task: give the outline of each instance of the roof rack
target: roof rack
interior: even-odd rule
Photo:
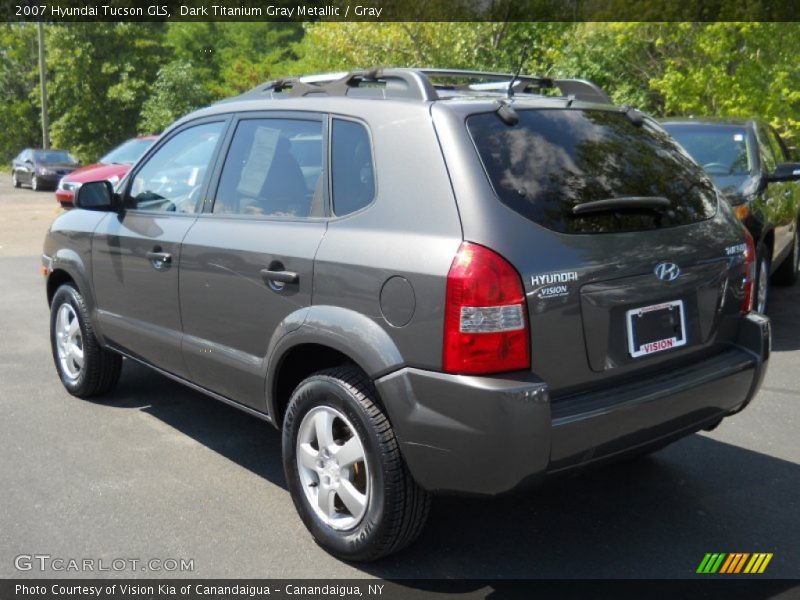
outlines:
[[[511,80],[513,91],[518,94],[542,93],[544,89],[558,89],[561,94],[581,101],[610,104],[611,101],[604,91],[592,82],[580,79],[557,79],[533,76],[516,76],[506,73],[449,69],[374,68],[369,70],[322,74],[274,80],[262,84],[237,98],[261,97],[265,94],[275,97],[297,97],[317,95],[416,99],[423,101],[434,101],[442,98],[439,92],[452,92],[500,94],[506,91]],[[432,79],[448,79],[456,81],[450,84],[434,83]]]

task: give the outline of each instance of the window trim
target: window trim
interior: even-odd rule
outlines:
[[[156,140],[125,176],[125,183],[120,192],[124,211],[145,215],[158,215],[188,217],[196,217],[201,214],[206,202],[212,175],[218,161],[222,144],[227,137],[230,129],[231,114],[223,114],[210,117],[199,118],[188,121],[169,131],[167,135]],[[125,206],[125,202],[128,197],[132,184],[136,176],[147,164],[153,155],[176,136],[193,127],[200,126],[214,123],[222,123],[222,129],[220,138],[217,142],[209,162],[209,167],[201,185],[200,196],[202,202],[198,201],[195,211],[183,213],[159,210],[143,209]]]
[[[329,173],[330,169],[329,150],[329,119],[327,113],[318,111],[278,110],[256,110],[252,111],[243,111],[232,115],[227,134],[224,139],[218,157],[202,210],[196,215],[203,218],[258,221],[303,222],[326,221],[330,214],[330,208],[329,177],[323,177],[323,210],[321,215],[305,216],[255,215],[233,213],[214,213],[213,208],[218,194],[222,171],[232,146],[234,136],[237,128],[242,121],[255,120],[294,120],[320,122],[322,131],[322,167],[324,172]]]
[[[336,221],[352,217],[361,213],[369,208],[375,203],[379,193],[379,188],[377,166],[375,151],[374,137],[368,123],[362,119],[335,113],[331,113],[328,117],[329,124],[328,129],[330,132],[328,143],[327,154],[329,163],[327,188],[330,190],[328,199],[329,205],[329,213],[332,221]],[[342,215],[335,214],[334,209],[333,186],[332,153],[333,120],[340,120],[353,122],[363,126],[367,133],[370,149],[370,154],[373,166],[373,195],[370,201],[362,207],[355,211]]]

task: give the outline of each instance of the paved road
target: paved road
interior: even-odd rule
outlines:
[[[713,432],[694,435],[649,458],[557,481],[542,489],[493,500],[437,498],[428,526],[414,547],[374,565],[356,566],[340,562],[318,549],[300,523],[286,490],[279,459],[279,435],[269,426],[128,362],[117,394],[106,402],[83,402],[65,393],[56,377],[49,352],[46,308],[39,268],[40,239],[56,210],[53,193],[12,192],[6,174],[0,174],[0,475],[0,577],[40,574],[15,571],[14,556],[39,553],[65,558],[194,558],[194,577],[549,577],[690,577],[705,552],[763,551],[775,553],[766,575],[800,578],[800,289],[775,289],[770,310],[775,330],[774,354],[765,386],[754,405]]]

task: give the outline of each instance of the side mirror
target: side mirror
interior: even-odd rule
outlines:
[[[800,180],[800,163],[789,162],[791,163],[783,163],[778,165],[773,173],[769,174],[767,178],[768,182],[781,182],[796,181]]]
[[[116,212],[118,209],[118,197],[114,192],[113,187],[108,180],[85,182],[78,190],[73,204],[78,208],[97,211],[111,211]]]

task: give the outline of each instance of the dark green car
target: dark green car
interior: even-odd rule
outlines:
[[[766,310],[770,277],[777,284],[792,285],[797,281],[800,253],[800,181],[800,163],[792,162],[787,147],[774,129],[757,119],[731,119],[689,118],[669,120],[661,124],[706,171],[729,198],[735,213],[746,226],[755,240],[758,259],[758,280],[755,303],[756,309],[762,313]]]

